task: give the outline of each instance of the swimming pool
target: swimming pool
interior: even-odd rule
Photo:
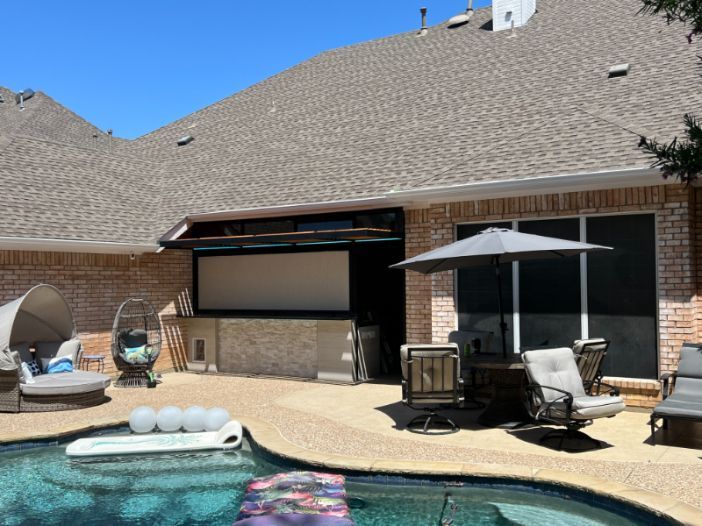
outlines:
[[[0,523],[8,525],[59,525],[74,524],[97,525],[177,525],[230,525],[235,519],[248,479],[286,470],[286,468],[258,455],[246,444],[240,451],[112,459],[69,460],[64,454],[65,446],[42,447],[23,451],[0,453]],[[616,506],[607,510],[581,502],[582,498],[569,491],[558,496],[551,490],[536,491],[497,485],[490,487],[470,484],[466,487],[442,486],[434,482],[395,478],[390,480],[402,485],[372,484],[351,476],[346,486],[354,505],[353,518],[359,526],[418,525],[437,525],[447,493],[457,503],[454,525],[493,525],[497,526],[543,524],[550,526],[634,526],[667,524],[662,520],[637,511],[626,512]]]

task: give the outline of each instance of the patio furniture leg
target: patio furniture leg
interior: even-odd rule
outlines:
[[[418,416],[411,420],[405,427],[411,432],[423,434],[449,434],[457,432],[460,428],[450,419],[438,414],[432,410],[427,414]],[[431,432],[432,424],[437,426],[449,428],[447,430]]]

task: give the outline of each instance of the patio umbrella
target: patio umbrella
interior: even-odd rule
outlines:
[[[502,345],[503,357],[507,358],[506,337],[507,327],[504,318],[500,264],[526,260],[560,258],[597,250],[612,249],[608,247],[518,232],[503,228],[489,228],[473,236],[416,256],[391,266],[392,268],[413,270],[425,274],[470,267],[493,265],[495,269],[498,293],[498,305],[500,317],[500,328],[502,335]]]

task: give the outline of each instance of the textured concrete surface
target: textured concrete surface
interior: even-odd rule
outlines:
[[[29,414],[0,414],[0,442],[52,435],[127,419],[130,411],[138,405],[163,406],[173,404],[183,407],[193,404],[225,407],[251,429],[256,440],[272,450],[324,466],[395,471],[507,475],[529,478],[545,478],[567,484],[578,484],[623,498],[628,495],[657,509],[678,510],[682,517],[695,516],[687,524],[701,524],[702,492],[702,428],[694,425],[672,425],[667,432],[659,431],[655,447],[648,442],[648,414],[644,412],[625,412],[612,419],[599,420],[587,430],[590,435],[607,443],[603,449],[576,453],[557,452],[539,444],[538,439],[545,431],[539,428],[526,428],[515,431],[483,428],[474,423],[479,411],[457,411],[452,413],[462,428],[456,434],[430,437],[410,433],[402,427],[415,413],[399,403],[400,387],[396,385],[370,384],[343,386],[280,379],[198,375],[186,373],[167,374],[156,389],[108,389],[111,401],[98,407],[77,411]]]

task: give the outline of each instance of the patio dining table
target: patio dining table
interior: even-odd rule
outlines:
[[[487,427],[494,427],[515,428],[530,422],[531,418],[527,409],[525,387],[527,382],[524,365],[519,354],[509,355],[505,358],[495,354],[475,354],[465,359],[472,368],[488,370],[493,393],[489,403],[478,418],[478,423]]]

